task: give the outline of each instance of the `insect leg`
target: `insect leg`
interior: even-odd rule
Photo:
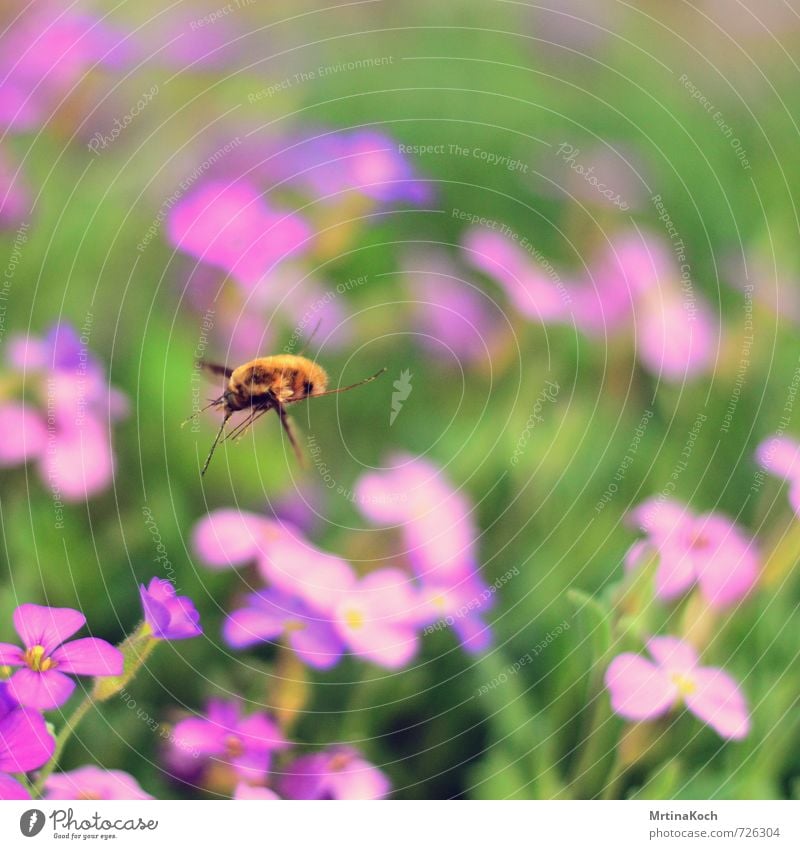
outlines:
[[[226,412],[222,422],[201,471],[201,477],[205,474],[218,443],[223,433],[225,427],[232,413],[233,412]]]
[[[271,405],[262,405],[251,408],[252,412],[241,422],[226,436],[226,440],[235,439],[243,435],[246,431],[257,419],[271,408]]]
[[[284,406],[279,403],[276,407],[278,415],[292,447],[300,464],[303,468],[307,467],[306,459],[300,448],[296,438],[293,421],[290,416],[286,413]]]

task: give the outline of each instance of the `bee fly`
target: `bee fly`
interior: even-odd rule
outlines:
[[[234,369],[202,360],[197,364],[212,374],[226,378],[225,391],[198,412],[213,408],[223,409],[224,417],[201,471],[201,476],[205,474],[217,446],[222,438],[228,421],[235,412],[246,411],[250,413],[224,439],[237,438],[244,434],[255,421],[270,410],[275,410],[298,459],[302,464],[304,460],[295,436],[292,422],[286,411],[286,406],[315,397],[321,397],[345,392],[372,381],[385,372],[386,368],[367,378],[349,386],[327,391],[328,375],[321,366],[301,355],[281,354],[254,359]],[[197,417],[196,412],[187,421]]]

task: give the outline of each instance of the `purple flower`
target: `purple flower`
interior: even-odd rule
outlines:
[[[366,760],[353,748],[341,746],[331,748],[325,751],[300,757],[287,768],[279,783],[279,791],[282,797],[297,800],[373,800],[385,798],[391,792],[391,783],[384,773]]]
[[[422,203],[429,201],[433,194],[428,184],[421,180],[407,158],[399,151],[397,142],[385,134],[369,129],[343,131],[333,130],[298,139],[293,143],[285,142],[281,153],[268,163],[267,169],[273,180],[277,178],[299,186],[321,200],[348,192],[356,192],[376,201]]]
[[[715,730],[722,738],[740,740],[748,734],[750,725],[746,702],[736,682],[722,669],[699,666],[696,653],[690,645],[675,637],[653,637],[646,645],[655,662],[628,652],[613,659],[606,673],[605,679],[614,711],[632,722],[654,719],[667,713],[679,702],[684,702],[689,710]]]
[[[25,773],[43,766],[51,757],[55,748],[55,741],[49,732],[42,716],[34,710],[20,706],[10,695],[8,684],[0,684],[0,773]]]
[[[755,584],[759,570],[759,558],[755,544],[735,523],[718,513],[699,515],[677,501],[652,499],[641,504],[629,514],[630,521],[645,533],[647,545],[659,555],[655,578],[656,592],[663,600],[671,600],[683,594],[696,583],[707,602],[716,607],[731,605],[745,597]],[[626,560],[627,569],[637,568],[648,549],[637,542],[631,549]]]
[[[43,0],[30,5],[27,11],[17,17],[3,37],[3,51],[0,55],[0,126],[18,132],[29,131],[45,123],[87,72],[97,65],[117,68],[126,61],[123,35],[106,25],[101,19]]]
[[[247,716],[242,715],[238,702],[213,699],[208,704],[205,717],[193,717],[178,721],[173,730],[170,753],[173,764],[182,772],[192,759],[205,767],[232,773],[240,780],[253,784],[261,783],[270,769],[272,753],[286,749],[289,745],[274,720],[262,713],[254,713]]]
[[[148,586],[140,585],[140,595],[146,623],[150,628],[154,637],[159,639],[176,640],[191,638],[199,635],[203,632],[199,622],[199,615],[190,598],[176,595],[175,589],[170,581],[154,577]]]
[[[114,457],[108,434],[108,421],[121,417],[128,411],[124,397],[108,386],[102,367],[91,355],[72,327],[62,324],[51,329],[44,337],[14,337],[9,341],[8,354],[11,366],[25,385],[30,385],[30,394],[40,400],[37,405],[10,400],[0,404],[0,425],[10,428],[7,443],[0,451],[0,465],[7,466],[30,461],[38,461],[41,477],[59,498],[70,501],[85,500],[108,486],[113,477]]]
[[[67,675],[116,676],[123,672],[123,654],[101,638],[84,638],[64,643],[86,623],[85,617],[78,611],[66,608],[55,608],[23,603],[13,614],[14,627],[26,648],[0,643],[0,664],[19,668],[8,681],[8,692],[19,704],[41,710],[57,708],[69,699],[76,684]]]
[[[89,765],[68,772],[54,773],[44,782],[44,798],[51,800],[146,800],[154,798],[145,792],[132,776],[122,770],[108,770]]]
[[[246,605],[230,614],[223,627],[223,635],[227,643],[235,648],[244,648],[260,642],[275,641],[285,636],[288,644],[304,662],[315,668],[326,669],[335,665],[343,654],[343,645],[329,621],[317,614],[300,599],[278,590],[266,589],[248,596]]]
[[[168,235],[171,243],[181,250],[228,273],[248,291],[253,289],[274,266],[300,251],[309,239],[312,231],[299,215],[271,208],[257,188],[246,182],[209,181],[180,201],[171,212],[168,222]]]
[[[775,436],[761,442],[757,449],[757,459],[759,463],[765,470],[790,484],[789,493],[789,501],[796,514],[800,515],[800,444],[793,439],[785,436]]]

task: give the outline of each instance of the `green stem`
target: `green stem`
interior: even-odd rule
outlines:
[[[69,718],[57,736],[54,753],[50,760],[41,770],[33,788],[38,796],[41,792],[45,782],[57,765],[67,742],[90,708],[95,704],[91,696],[87,696],[78,706]]]
[[[619,799],[621,795],[620,791],[625,774],[626,768],[623,764],[623,760],[618,753],[615,759],[608,781],[603,789],[602,796],[602,800],[612,800]]]

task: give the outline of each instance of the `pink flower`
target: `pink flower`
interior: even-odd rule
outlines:
[[[355,749],[343,746],[331,748],[325,751],[300,757],[287,768],[279,783],[279,791],[284,798],[300,800],[373,800],[385,798],[391,792],[391,783],[384,773],[366,760]]]
[[[652,236],[633,231],[618,235],[594,263],[588,281],[575,294],[578,325],[591,335],[625,332],[633,333],[638,358],[643,366],[654,375],[667,381],[678,382],[709,372],[713,367],[718,336],[717,323],[706,301],[678,266],[666,243]]]
[[[333,612],[333,625],[341,638],[355,655],[390,669],[402,668],[411,661],[419,649],[418,629],[421,606],[421,599],[405,573],[396,569],[380,569],[352,583],[339,597]]]
[[[755,544],[735,523],[718,513],[698,515],[677,501],[652,499],[641,504],[629,514],[630,521],[645,533],[647,545],[657,552],[659,559],[655,577],[656,592],[663,600],[671,600],[681,595],[696,583],[705,599],[717,608],[740,602],[749,593],[758,578],[759,558]],[[640,542],[631,547],[626,562],[627,569],[637,568],[647,550]]]
[[[279,522],[251,513],[222,509],[209,514],[196,525],[193,534],[193,546],[199,557],[213,568],[228,568],[254,562],[263,578],[274,588],[303,601],[315,611],[328,612],[335,606],[337,594],[350,585],[354,577],[351,567],[340,558],[322,551],[307,541],[297,528],[287,522]]]
[[[267,589],[249,595],[245,606],[232,612],[225,621],[223,632],[224,640],[234,648],[244,648],[260,642],[276,641],[285,636],[287,643],[305,663],[315,668],[326,669],[335,665],[342,658],[343,644],[329,621],[317,614],[300,599],[275,589]]]
[[[279,800],[280,797],[272,790],[266,787],[256,786],[242,782],[236,785],[233,796],[234,800]]]
[[[175,589],[170,581],[153,577],[148,587],[140,586],[140,595],[146,621],[154,637],[159,639],[176,640],[191,638],[199,635],[203,632],[199,622],[199,615],[191,599],[185,596],[177,596]]]
[[[790,484],[789,495],[789,501],[796,514],[800,515],[800,444],[795,440],[785,436],[774,436],[763,441],[759,444],[756,454],[758,462],[765,470]]]
[[[361,476],[356,485],[356,505],[366,517],[377,523],[401,525],[405,550],[399,553],[407,554],[416,574],[422,579],[442,582],[474,572],[477,567],[477,542],[479,535],[473,519],[474,508],[461,490],[457,490],[447,479],[442,469],[427,460],[410,455],[400,454],[390,457],[391,467]]]
[[[0,773],[25,773],[40,767],[50,760],[55,748],[55,741],[50,733],[42,716],[36,711],[21,706],[10,696],[8,684],[2,683],[0,687]]]
[[[416,251],[405,258],[403,272],[410,298],[411,325],[421,344],[441,361],[455,365],[460,362],[488,363],[509,335],[510,325],[499,304],[466,279],[446,253],[426,249]]]
[[[289,744],[273,719],[262,713],[254,713],[244,717],[238,702],[213,699],[208,703],[205,717],[192,717],[179,721],[175,726],[170,740],[173,765],[182,771],[194,760],[202,766],[216,766],[232,772],[242,781],[257,784],[263,780],[270,768],[273,753],[288,748]]]
[[[196,524],[192,534],[192,546],[198,557],[208,566],[215,569],[225,569],[244,565],[257,559],[266,541],[270,539],[280,539],[282,532],[281,525],[258,514],[231,509],[220,509],[210,513]]]
[[[18,132],[29,131],[45,123],[86,73],[96,65],[117,67],[126,59],[122,34],[109,27],[101,19],[43,0],[30,4],[25,12],[17,17],[3,36],[3,51],[0,55],[0,126]]]
[[[437,618],[453,626],[465,648],[472,652],[484,650],[491,641],[491,631],[479,616],[491,607],[493,597],[480,576],[477,548],[479,533],[473,521],[473,508],[463,493],[452,486],[438,467],[428,461],[408,455],[398,455],[392,458],[393,467],[384,471],[367,473],[356,484],[356,504],[364,515],[376,522],[399,525],[402,532],[402,548],[392,553],[396,557],[406,557],[419,581],[419,592],[424,604],[418,608],[420,624],[426,624]]]
[[[228,273],[247,290],[252,290],[275,265],[301,250],[311,235],[309,227],[299,215],[270,208],[257,188],[243,181],[233,183],[210,181],[201,186],[175,206],[168,220],[168,235],[171,242],[181,250]]]
[[[89,765],[68,772],[54,773],[44,783],[44,798],[51,800],[146,800],[154,798],[145,792],[132,776],[122,770],[108,770]]]
[[[85,617],[78,611],[66,608],[54,608],[24,603],[16,609],[13,615],[14,626],[24,645],[25,649],[9,644],[0,643],[0,664],[19,668],[8,681],[8,692],[19,704],[41,710],[55,709],[66,702],[76,686],[67,674],[101,676],[121,675],[123,668],[123,657],[121,652],[102,639],[84,638],[65,643],[67,639],[79,630],[86,622]]]
[[[114,457],[108,434],[108,421],[119,418],[128,411],[124,397],[107,385],[103,369],[91,355],[70,325],[57,325],[44,338],[16,337],[9,340],[8,353],[10,362],[31,398],[23,402],[9,400],[0,404],[0,425],[11,428],[6,444],[0,450],[0,465],[9,466],[31,461],[38,461],[41,476],[57,498],[72,501],[84,500],[108,486],[113,477]]]
[[[0,148],[0,227],[16,226],[29,215],[31,204],[30,194],[18,167],[11,162],[2,148]],[[22,228],[18,237],[19,241],[24,241]]]
[[[604,677],[614,711],[632,722],[654,719],[667,713],[679,702],[684,702],[687,708],[725,739],[742,740],[749,732],[750,724],[746,702],[736,682],[722,669],[699,666],[696,653],[690,645],[673,637],[654,637],[646,644],[655,663],[636,654],[626,653],[614,658]]]
[[[485,273],[502,287],[517,310],[529,319],[545,323],[570,321],[572,315],[571,300],[567,285],[562,284],[560,277],[551,266],[547,268],[537,262],[532,253],[511,238],[499,232],[473,226],[463,239],[466,260],[474,267]]]
[[[254,562],[271,589],[251,596],[246,607],[233,613],[224,627],[226,639],[233,645],[244,646],[260,640],[273,639],[284,633],[298,655],[311,665],[324,669],[336,662],[344,646],[358,656],[392,669],[408,664],[419,648],[418,630],[423,626],[423,614],[429,612],[415,584],[405,572],[393,569],[378,570],[359,580],[347,562],[312,545],[291,525],[229,510],[211,513],[197,525],[194,534],[194,546],[204,561],[220,566]]]
[[[30,794],[25,787],[11,776],[0,772],[0,801],[22,800],[26,800],[31,798]]]

